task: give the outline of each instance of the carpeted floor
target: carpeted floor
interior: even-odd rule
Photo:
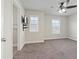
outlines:
[[[17,47],[13,47],[13,54],[14,56],[17,52]]]
[[[16,53],[14,57],[14,59],[77,59],[77,42],[69,39],[58,39],[54,40],[50,40],[46,41],[43,43],[29,44],[25,45],[23,49],[19,52]]]

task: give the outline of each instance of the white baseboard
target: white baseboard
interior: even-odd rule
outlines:
[[[44,43],[45,40],[50,40],[61,39],[65,39],[69,37],[57,37],[59,38],[44,38],[43,40],[33,41],[29,41],[25,42],[25,44],[29,44],[36,43]],[[75,41],[77,41],[76,39]],[[70,39],[71,38],[69,38],[69,39]],[[73,40],[73,39],[72,38],[72,40]]]
[[[23,48],[25,44],[23,44],[20,48],[21,51],[22,49]]]
[[[43,43],[44,41],[45,40],[41,40],[37,41],[28,41],[24,43],[26,44],[37,43]]]
[[[28,41],[24,43],[26,44],[37,43],[44,43],[45,40],[49,40],[58,39],[66,39],[64,38],[44,38],[43,40],[33,41]]]
[[[46,38],[43,40],[50,40],[61,39],[66,39],[68,37],[60,37],[58,38]]]
[[[77,41],[77,39],[68,38],[72,40]]]
[[[19,47],[16,48],[18,49],[16,50],[21,51],[25,44],[23,44]]]

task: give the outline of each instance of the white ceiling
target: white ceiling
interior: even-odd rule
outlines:
[[[77,12],[77,8],[67,9],[67,12],[62,14],[58,13],[58,4],[63,1],[66,1],[64,0],[20,0],[21,3],[25,9],[35,10],[39,11],[43,11],[49,14],[54,15],[65,15],[63,16],[67,15],[65,16],[71,15]],[[77,0],[70,0],[69,5],[74,5],[75,4],[76,5],[77,4]],[[53,8],[51,8],[52,5]]]

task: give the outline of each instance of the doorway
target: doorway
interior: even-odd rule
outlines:
[[[18,12],[17,8],[14,4],[13,7],[13,55],[15,55],[17,51],[17,47],[18,41],[17,43],[18,39],[18,24],[17,19],[18,15],[17,11]]]

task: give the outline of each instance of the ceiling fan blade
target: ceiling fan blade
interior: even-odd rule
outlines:
[[[62,7],[64,3],[64,2],[59,3],[61,4]]]
[[[66,0],[68,4],[70,1],[70,0]]]
[[[65,7],[68,9],[77,7],[77,5],[74,5],[70,6]]]
[[[65,2],[61,2],[59,7],[62,8],[64,3]]]

